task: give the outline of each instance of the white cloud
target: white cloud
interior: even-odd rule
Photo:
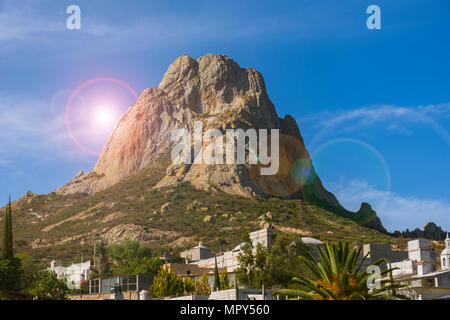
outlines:
[[[359,209],[361,202],[369,202],[380,218],[383,224],[389,231],[410,229],[421,228],[426,222],[434,222],[445,230],[450,230],[450,204],[447,200],[437,199],[429,199],[414,197],[406,197],[384,190],[378,190],[366,182],[358,180],[352,180],[346,183],[343,180],[337,183],[327,183],[327,188],[334,193],[343,206],[352,211],[356,211]]]
[[[76,151],[71,141],[66,132],[61,112],[57,113],[52,113],[50,108],[51,102],[28,98],[25,96],[14,97],[0,95],[0,139],[0,166],[4,166],[12,162],[16,159],[38,156],[39,161],[56,157],[64,156],[69,157],[75,156],[72,150]]]
[[[371,107],[364,107],[357,109],[344,112],[335,116],[330,119],[325,119],[320,122],[320,124],[328,127],[335,126],[338,124],[349,121],[355,122],[355,125],[365,126],[370,125],[376,122],[385,121],[394,119],[407,120],[412,120],[424,122],[431,121],[431,117],[438,116],[450,116],[450,103],[446,104],[433,105],[410,107],[406,107],[390,105],[383,105]]]
[[[287,39],[341,34],[338,29],[342,28],[348,30],[347,21],[335,24],[336,16],[334,11],[319,5],[306,5],[273,15],[268,15],[260,10],[249,17],[245,10],[231,10],[229,5],[223,4],[198,3],[188,11],[176,11],[159,8],[152,10],[139,10],[137,5],[133,15],[120,15],[120,9],[108,15],[101,11],[101,4],[80,5],[82,17],[81,29],[75,32],[66,30],[65,22],[66,16],[63,5],[54,9],[54,4],[51,5],[52,10],[48,10],[49,4],[39,4],[34,1],[21,1],[3,0],[0,10],[0,49],[25,45],[35,45],[43,42],[64,47],[84,50],[91,44],[107,52],[111,50],[143,50],[157,46],[172,45],[187,41],[222,41],[232,39],[251,39],[255,41],[266,41],[270,38]],[[80,33],[90,36],[73,42],[66,32]],[[328,23],[316,25],[314,15],[320,9],[322,19]],[[242,4],[250,9],[252,4]],[[80,47],[80,41],[85,43]],[[84,15],[85,9],[89,14]]]
[[[6,3],[0,12],[0,41],[13,40],[23,40],[34,35],[44,33],[55,32],[64,30],[64,24],[58,24],[47,19],[43,19],[37,12],[30,7],[19,5],[16,0],[13,4],[7,1]]]
[[[306,128],[315,128],[314,137],[310,143],[310,147],[321,141],[323,138],[340,134],[366,133],[368,128],[372,127],[383,128],[388,131],[399,133],[405,135],[411,135],[414,130],[414,125],[421,124],[425,125],[433,129],[450,147],[450,134],[442,124],[450,118],[450,103],[441,104],[407,107],[391,105],[382,105],[366,107],[339,112],[325,112],[305,117],[297,120]]]

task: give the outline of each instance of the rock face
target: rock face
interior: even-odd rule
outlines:
[[[441,241],[445,239],[446,237],[446,232],[442,230],[443,229],[435,224],[436,223],[431,222],[427,222],[422,228],[423,229],[415,228],[417,229],[411,231],[407,229],[404,232],[396,231],[392,234],[397,237],[402,236],[408,238],[423,238],[433,240]]]
[[[267,95],[264,80],[261,74],[254,69],[240,67],[236,62],[224,55],[209,54],[196,60],[186,55],[180,57],[171,64],[158,87],[144,90],[136,103],[121,117],[103,150],[93,171],[85,174],[81,172],[71,181],[56,191],[63,194],[81,192],[92,194],[113,185],[170,154],[173,145],[171,134],[178,128],[184,128],[193,133],[194,121],[203,121],[203,132],[214,127],[224,133],[226,129],[280,129],[280,169],[278,174],[272,177],[260,176],[257,170],[261,165],[241,164],[179,164],[167,163],[166,176],[157,184],[156,188],[186,181],[200,189],[214,191],[218,191],[250,197],[271,195],[280,197],[301,198],[307,195],[332,207],[342,208],[334,196],[324,188],[312,165],[299,130],[294,119],[288,115],[283,118],[278,117],[274,106]],[[202,151],[207,147],[203,144]]]
[[[371,205],[365,202],[361,203],[360,209],[356,212],[357,217],[358,216],[362,216],[364,221],[363,221],[362,225],[366,226],[366,227],[374,229],[386,234],[388,234],[388,232],[383,226],[381,221],[374,210],[372,209]]]

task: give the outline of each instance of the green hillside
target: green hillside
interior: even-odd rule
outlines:
[[[277,198],[261,199],[252,199],[211,191],[207,192],[198,190],[187,184],[159,189],[151,189],[164,173],[163,166],[143,170],[136,175],[108,189],[90,196],[80,194],[63,196],[55,193],[44,195],[29,194],[13,203],[14,239],[16,251],[29,254],[37,258],[51,259],[56,258],[66,261],[78,260],[82,254],[86,257],[91,255],[93,242],[106,237],[107,242],[114,243],[133,236],[158,251],[176,251],[193,246],[200,241],[215,251],[231,249],[241,242],[241,236],[244,230],[252,231],[261,228],[270,222],[278,232],[290,233],[317,238],[326,241],[350,240],[354,244],[372,242],[389,242],[404,248],[406,239],[390,237],[375,230],[360,226],[356,221],[343,217],[347,212],[333,213],[315,205],[296,200],[282,200]]]

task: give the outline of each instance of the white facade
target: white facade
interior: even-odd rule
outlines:
[[[218,256],[200,260],[196,261],[192,261],[189,263],[196,264],[202,268],[214,268],[216,259],[217,261],[218,268],[226,268],[228,272],[232,272],[236,271],[239,267],[239,263],[238,258],[242,250],[244,243],[241,243],[232,250],[224,253]],[[254,248],[259,244],[263,245],[265,247],[270,248],[272,235],[271,232],[271,227],[259,230],[250,233],[249,236],[251,241]]]
[[[429,247],[429,240],[414,240],[408,242],[408,259],[402,261],[391,263],[391,268],[398,268],[391,273],[395,281],[404,284],[406,287],[402,289],[402,293],[414,299],[424,300],[429,299],[443,299],[450,296],[450,268],[448,264],[448,259],[450,256],[450,240],[447,235],[446,243],[446,247],[442,252],[440,257],[441,263],[441,270],[437,270],[437,262]]]
[[[450,270],[450,239],[447,232],[445,243],[445,247],[443,251],[441,253],[441,269],[444,270]]]
[[[72,289],[73,288],[79,289],[83,281],[89,280],[90,272],[90,268],[93,264],[91,260],[85,262],[71,265],[67,267],[62,267],[58,261],[52,261],[49,269],[47,270],[53,271],[57,274],[58,278],[67,278],[67,286]]]

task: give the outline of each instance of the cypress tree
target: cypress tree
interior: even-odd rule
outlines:
[[[6,211],[4,222],[3,244],[2,247],[2,256],[7,259],[13,259],[13,243],[12,222],[11,196],[10,198],[9,196],[9,202]]]
[[[214,291],[218,291],[221,290],[221,286],[219,274],[218,269],[217,260],[215,257],[215,263],[214,278],[214,282],[213,287]]]

